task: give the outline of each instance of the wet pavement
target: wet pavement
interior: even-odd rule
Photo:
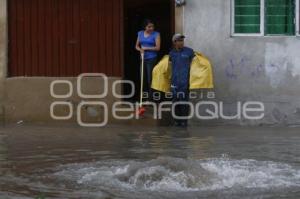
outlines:
[[[18,198],[76,198],[97,199],[126,198],[130,199],[141,198],[151,199],[164,198],[293,198],[300,198],[300,128],[202,127],[191,127],[186,130],[169,127],[157,128],[130,126],[112,126],[104,128],[85,128],[74,126],[61,126],[55,127],[20,125],[13,125],[0,129],[0,199]]]

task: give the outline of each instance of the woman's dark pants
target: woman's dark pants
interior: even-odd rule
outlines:
[[[144,60],[144,92],[148,92],[149,98],[147,99],[152,100],[152,91],[151,87],[152,81],[152,73],[153,69],[156,64],[157,60],[157,58],[151,58],[153,59],[148,59]]]

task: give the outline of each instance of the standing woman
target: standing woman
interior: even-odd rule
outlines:
[[[144,74],[146,81],[147,79],[148,91],[148,95],[152,95],[151,89],[152,77],[152,72],[155,65],[156,65],[158,52],[160,51],[161,45],[161,40],[160,33],[155,31],[155,27],[154,23],[150,19],[146,19],[143,24],[144,30],[138,32],[138,35],[135,48],[138,51],[142,54],[144,54]],[[150,99],[152,99],[152,96],[150,96]]]

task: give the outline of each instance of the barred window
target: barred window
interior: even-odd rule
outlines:
[[[235,22],[234,27],[235,33],[260,33],[260,8],[261,10],[260,4],[260,0],[235,0],[235,17]]]
[[[295,12],[299,12],[299,8],[295,6],[298,5],[300,0],[232,0],[233,2],[233,34],[250,35],[296,35],[296,26],[299,30],[299,19],[296,19],[296,15],[298,18],[300,14]],[[296,20],[298,22],[296,25]]]
[[[265,8],[266,16],[266,34],[277,34],[294,35],[295,33],[295,0],[266,0],[266,10]]]

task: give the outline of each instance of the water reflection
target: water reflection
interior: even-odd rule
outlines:
[[[43,194],[49,198],[177,198],[238,198],[247,194],[251,198],[280,195],[298,198],[300,187],[300,136],[297,129],[289,129],[217,128],[191,128],[184,130],[175,128],[111,127],[104,129],[67,128],[23,127],[14,127],[0,130],[0,196],[13,196],[12,198],[33,197]]]
[[[5,145],[4,140],[6,136],[5,135],[1,135],[0,133],[0,164],[1,164],[7,161],[7,149],[8,151],[6,144]]]
[[[214,143],[214,139],[212,136],[202,137],[195,137],[191,136],[191,131],[187,130],[178,129],[174,128],[175,129],[157,129],[154,131],[143,131],[119,134],[120,140],[117,149],[122,157],[128,158],[139,159],[150,159],[154,158],[158,156],[167,156],[185,158],[205,158],[209,156],[207,152]],[[139,154],[143,156],[141,158]]]

